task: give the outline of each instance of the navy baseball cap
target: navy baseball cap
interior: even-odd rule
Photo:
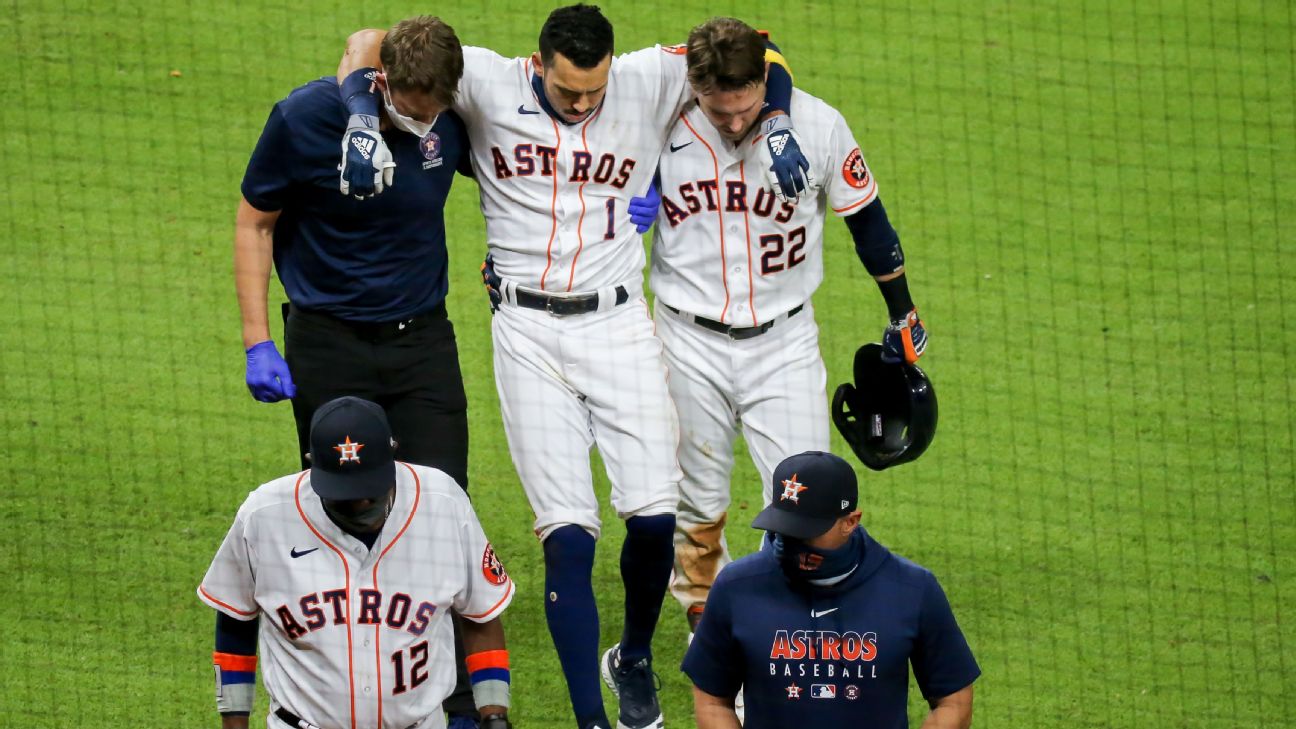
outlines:
[[[311,486],[322,499],[335,500],[375,499],[386,494],[395,484],[394,442],[385,412],[377,404],[360,398],[348,396],[329,401],[317,409],[312,419],[310,432]]]
[[[752,527],[800,539],[812,539],[826,533],[838,519],[856,510],[858,494],[857,479],[853,468],[843,459],[828,452],[809,451],[785,458],[773,472],[772,503],[759,513],[752,523]]]

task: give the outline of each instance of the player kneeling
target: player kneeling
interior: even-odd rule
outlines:
[[[246,728],[254,696],[258,627],[266,658],[263,680],[270,697],[271,726],[322,729],[362,726],[391,726],[440,729],[446,725],[440,705],[456,683],[451,609],[464,619],[461,632],[483,729],[508,728],[509,664],[500,617],[514,595],[514,586],[493,551],[465,493],[452,478],[437,470],[397,461],[390,428],[382,408],[366,400],[344,396],[318,408],[310,426],[310,469],[263,484],[245,500],[198,590],[199,598],[218,611],[215,654],[217,701],[223,727]]]

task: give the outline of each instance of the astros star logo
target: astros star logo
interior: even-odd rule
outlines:
[[[790,500],[795,503],[799,503],[799,494],[808,488],[797,481],[797,474],[794,473],[791,478],[782,481],[784,490],[780,500]]]
[[[799,699],[802,689],[793,683],[786,688],[788,699]]]
[[[345,442],[335,445],[333,449],[340,453],[339,464],[350,462],[360,463],[359,451],[364,447],[364,443],[352,442],[348,434],[345,439]]]

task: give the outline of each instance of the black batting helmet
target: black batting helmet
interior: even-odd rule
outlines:
[[[834,424],[863,464],[875,471],[915,460],[925,451],[935,434],[938,416],[937,398],[931,382],[922,370],[915,365],[883,361],[881,344],[871,343],[858,348],[854,361],[854,383],[841,384],[835,392],[832,405],[832,417]]]

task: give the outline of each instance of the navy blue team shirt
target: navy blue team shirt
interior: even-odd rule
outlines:
[[[404,320],[430,311],[443,302],[448,289],[447,256],[443,210],[456,170],[469,174],[469,144],[463,122],[451,111],[442,112],[429,135],[421,139],[401,130],[390,129],[382,133],[397,165],[393,187],[366,201],[343,195],[338,190],[342,139],[348,117],[334,77],[326,77],[297,88],[273,108],[251,158],[242,183],[242,194],[252,206],[264,212],[282,211],[274,229],[274,264],[290,301],[297,306],[348,320],[370,322]]]
[[[746,729],[806,727],[860,727],[868,729],[899,729],[907,727],[907,697],[910,663],[925,699],[945,697],[972,684],[981,673],[939,584],[931,571],[892,553],[865,533],[864,560],[846,580],[832,587],[807,589],[788,582],[769,548],[735,561],[720,572],[709,594],[703,616],[681,667],[699,689],[715,696],[730,697],[744,688]]]

